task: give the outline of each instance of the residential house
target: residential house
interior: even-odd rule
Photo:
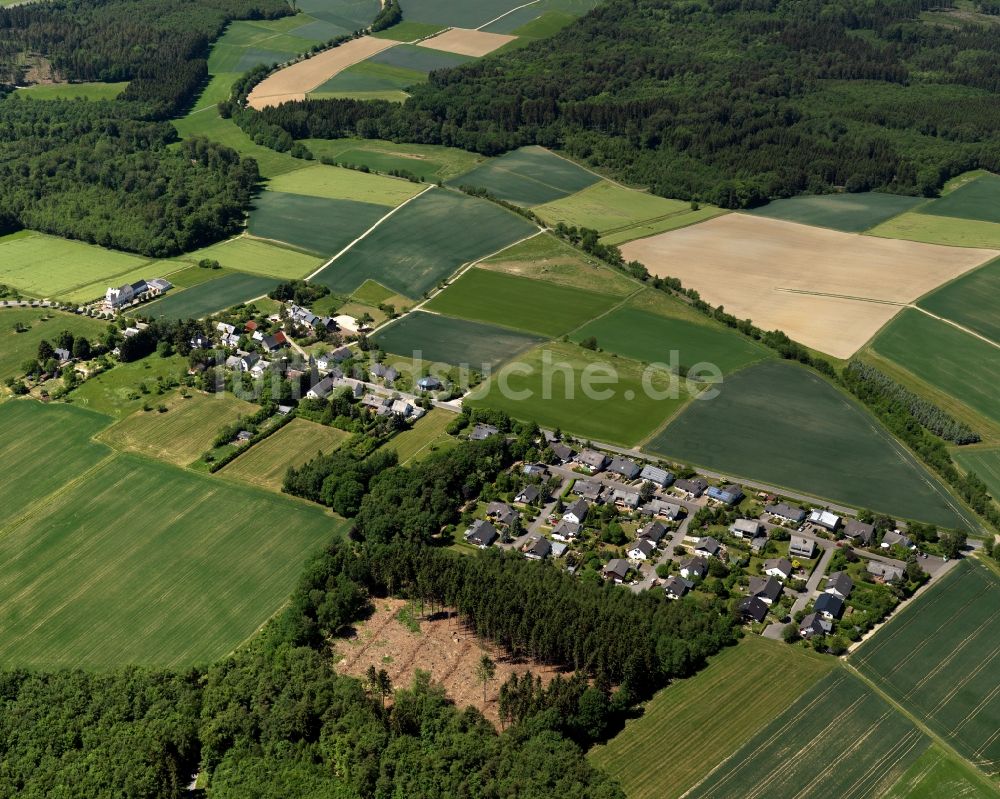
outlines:
[[[334,389],[337,383],[335,378],[328,376],[318,382],[308,390],[306,396],[312,399],[325,399]]]
[[[553,529],[551,534],[553,538],[559,541],[569,541],[578,537],[582,526],[565,520],[560,520]]]
[[[486,515],[496,523],[506,527],[515,522],[519,517],[519,513],[506,503],[495,501],[488,504],[487,508]]]
[[[577,463],[595,473],[603,471],[607,465],[609,461],[608,457],[602,453],[591,449],[585,449],[578,453],[574,459]]]
[[[261,359],[254,364],[250,371],[251,375],[255,378],[260,378],[271,366],[271,362]]]
[[[524,504],[530,504],[537,501],[541,496],[541,492],[536,485],[531,484],[523,487],[519,493],[515,496],[514,501],[515,503]]]
[[[656,498],[654,498],[640,508],[640,513],[646,516],[652,516],[674,520],[681,518],[685,513],[685,509],[678,504]]]
[[[625,510],[632,511],[638,508],[641,500],[638,492],[627,490],[629,489],[617,488],[613,490],[612,497],[613,503],[618,507]]]
[[[708,483],[703,478],[698,477],[691,479],[677,479],[672,487],[689,498],[697,498],[701,496],[708,487]]]
[[[736,537],[741,539],[746,538],[752,538],[758,535],[764,528],[763,524],[759,520],[742,518],[736,520],[729,528],[729,532]]]
[[[845,524],[843,532],[845,536],[865,547],[870,546],[874,542],[875,536],[875,529],[873,524],[862,522],[855,519],[851,519]]]
[[[440,390],[443,386],[442,382],[437,378],[433,376],[424,376],[417,381],[417,388],[422,391],[433,391]]]
[[[54,350],[55,359],[59,362],[60,365],[64,365],[68,363],[72,360],[72,355],[69,349],[56,347]]]
[[[695,578],[702,579],[707,573],[708,565],[706,559],[699,557],[694,557],[682,561],[679,572],[681,576],[688,579]]]
[[[559,460],[561,464],[567,464],[572,460],[575,454],[574,450],[565,444],[557,443],[553,443],[550,447],[555,457]]]
[[[637,536],[649,540],[657,546],[666,534],[666,527],[660,522],[653,521],[638,530]]]
[[[705,558],[712,557],[718,557],[722,547],[720,542],[710,536],[700,538],[694,549],[694,555]]]
[[[240,358],[238,366],[239,371],[244,372],[250,372],[253,368],[262,358],[256,353],[247,353]]]
[[[668,578],[664,584],[664,590],[668,599],[674,600],[679,599],[686,595],[693,587],[694,583],[690,581],[674,575]]]
[[[612,559],[603,568],[602,573],[605,578],[610,578],[616,583],[620,584],[624,582],[633,568],[629,561],[624,559]]]
[[[842,571],[838,571],[828,575],[824,591],[846,600],[853,588],[853,581],[847,573]]]
[[[283,331],[279,331],[272,335],[266,336],[262,339],[261,344],[264,349],[269,352],[275,352],[290,345]]]
[[[537,536],[530,541],[522,550],[526,558],[537,560],[542,560],[549,556],[552,552],[552,545],[545,537]]]
[[[236,329],[234,325],[223,322],[218,322],[216,326],[216,330],[221,333],[223,338],[234,335]]]
[[[499,434],[499,429],[492,425],[479,423],[475,425],[468,438],[473,441],[482,441]]]
[[[332,370],[340,363],[350,357],[351,351],[347,348],[343,348],[320,355],[316,359],[316,366],[321,371],[327,372]],[[347,353],[344,357],[340,357],[339,353]]]
[[[807,515],[806,511],[801,508],[784,502],[765,506],[765,512],[771,516],[785,522],[789,522],[795,525],[800,525],[805,519]]]
[[[645,538],[641,538],[635,541],[627,553],[628,557],[633,560],[640,560],[644,561],[651,557],[656,550],[656,545],[651,541]]]
[[[369,370],[373,381],[382,380],[386,383],[393,383],[398,377],[398,372],[393,368],[380,363],[374,363]]]
[[[425,414],[424,409],[414,405],[407,400],[402,399],[398,399],[393,401],[390,407],[390,411],[395,415],[399,416],[405,419],[417,420]]]
[[[779,599],[782,593],[783,587],[781,582],[773,576],[763,577],[758,577],[754,576],[750,578],[748,595],[752,597],[756,597],[769,606]]]
[[[568,548],[565,543],[557,542],[550,542],[551,552],[552,557],[559,558],[564,555]]]
[[[630,481],[635,479],[641,473],[641,468],[632,460],[625,458],[614,458],[607,468],[607,471],[617,474]]]
[[[224,364],[225,368],[232,370],[241,370],[241,356],[234,355],[226,357]]]
[[[762,566],[763,573],[769,576],[775,577],[781,580],[787,580],[791,575],[793,571],[792,563],[787,558],[778,558],[765,560]]]
[[[549,475],[548,469],[542,464],[529,463],[524,465],[522,468],[522,474],[529,476],[535,476],[544,478]]]
[[[566,521],[576,524],[583,524],[589,509],[589,503],[585,500],[580,498],[570,505],[565,511],[562,518]]]
[[[489,547],[500,537],[495,528],[490,522],[483,520],[476,520],[466,532],[465,537],[468,542],[477,546],[482,549]]]
[[[843,611],[844,604],[844,600],[835,594],[823,592],[817,597],[814,604],[814,611],[820,614],[824,619],[831,620],[839,618]]]
[[[759,598],[754,596],[750,596],[743,599],[738,606],[738,610],[744,621],[760,623],[764,621],[768,612],[768,605]]]
[[[877,582],[896,582],[902,580],[904,573],[904,568],[902,564],[897,565],[871,560],[867,563],[867,570]]]
[[[172,288],[172,284],[161,278],[155,278],[148,281],[142,280],[115,288],[107,288],[102,310],[113,312],[139,301],[143,301],[162,294]]]
[[[804,638],[811,638],[816,635],[822,635],[830,633],[832,629],[832,624],[817,613],[810,613],[803,618],[799,626],[799,634]]]
[[[814,510],[809,514],[808,519],[811,523],[824,528],[834,533],[839,527],[841,523],[841,517],[838,516],[827,510]]]
[[[792,535],[789,544],[789,558],[794,557],[810,559],[814,556],[816,548],[816,543],[811,539],[800,536]]]
[[[753,538],[750,543],[751,551],[755,554],[760,554],[765,548],[769,539],[766,534],[762,534]]]
[[[886,532],[879,547],[887,550],[893,546],[897,546],[908,549],[916,547],[911,539],[897,530]]]
[[[730,506],[738,504],[744,498],[745,494],[740,486],[730,484],[726,484],[718,487],[712,486],[707,489],[707,494],[709,498]]]
[[[671,472],[656,466],[650,465],[645,465],[639,474],[639,478],[645,481],[650,482],[661,488],[665,488],[672,484],[675,478]]]
[[[597,502],[601,499],[604,489],[603,485],[600,481],[576,480],[573,486],[573,491],[580,496],[592,502]]]
[[[244,443],[248,442],[253,438],[253,434],[249,431],[245,430],[242,430],[237,433],[236,438],[237,443]]]

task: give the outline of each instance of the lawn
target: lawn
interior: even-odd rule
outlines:
[[[400,464],[405,465],[422,459],[433,453],[449,449],[457,445],[458,439],[448,434],[446,428],[456,417],[455,413],[439,408],[434,408],[416,422],[413,427],[398,434],[380,448],[396,451]]]
[[[70,331],[75,337],[83,336],[92,341],[107,329],[107,322],[48,309],[6,308],[0,310],[0,382],[12,377],[20,377],[23,373],[20,367],[26,360],[37,358],[39,341],[46,340],[54,344],[54,339],[63,331]],[[19,333],[14,330],[18,323],[30,329]]]
[[[143,257],[67,239],[26,231],[0,237],[0,283],[14,287],[32,296],[42,298],[59,298],[77,289],[99,281],[116,284],[116,277],[132,273],[150,260]]]
[[[578,342],[593,336],[601,349],[647,363],[670,362],[672,353],[676,352],[677,363],[688,369],[700,363],[714,364],[725,374],[771,356],[771,352],[765,347],[726,328],[703,321],[675,318],[625,305],[587,324],[572,334],[571,338]]]
[[[983,341],[948,324],[913,309],[906,309],[891,322],[874,340],[870,346],[875,352],[892,361],[917,377],[944,391],[992,420],[1000,421],[1000,394],[996,389],[997,377],[1000,373],[1000,348]]]
[[[301,466],[320,452],[329,453],[338,448],[349,436],[348,432],[302,419],[294,419],[275,433],[249,449],[221,470],[218,474],[243,481],[270,490],[280,492],[287,469]]]
[[[938,315],[956,322],[1000,344],[1000,317],[996,312],[1000,304],[1000,258],[963,276],[919,300],[918,305]]]
[[[245,276],[249,274],[278,279],[304,278],[323,263],[323,253],[312,255],[267,242],[240,236],[185,254],[182,259],[193,264],[203,259],[216,260],[224,267],[241,273]],[[296,220],[290,214],[290,204],[263,199],[256,221],[252,212],[251,218],[251,233],[259,235],[282,232],[280,223],[284,221],[285,229],[295,226],[291,237],[296,238],[309,235],[304,232],[306,220]],[[216,271],[204,270],[214,279],[227,276]],[[315,241],[321,239],[317,234]]]
[[[343,70],[328,81],[310,92],[311,95],[335,96],[363,92],[397,91],[426,81],[426,74],[420,71],[366,61]]]
[[[230,273],[217,279],[206,282],[180,292],[168,294],[165,298],[143,307],[145,314],[161,318],[172,319],[202,318],[214,313],[268,294],[278,284],[277,280],[259,276],[236,273]],[[206,255],[203,257],[216,257],[213,255]],[[210,248],[201,252],[210,252]]]
[[[993,497],[1000,499],[1000,448],[994,447],[963,447],[952,450],[953,457],[965,471],[974,473],[987,484],[988,489]]]
[[[728,376],[714,399],[696,401],[647,445],[651,451],[727,473],[731,478],[745,477],[855,506],[950,527],[963,526],[957,501],[894,439],[855,402],[819,376],[795,363],[768,361]]]
[[[212,447],[213,440],[221,428],[257,410],[256,406],[227,394],[204,394],[196,391],[185,398],[179,392],[150,403],[151,411],[139,410],[106,430],[99,436],[100,440],[117,450],[145,455],[181,466],[189,465]],[[165,413],[158,410],[160,405],[166,408]]]
[[[989,174],[982,174],[927,205],[921,211],[926,214],[993,223],[1000,223],[1000,176]]]
[[[627,722],[625,728],[606,745],[593,748],[589,755],[591,762],[618,780],[629,799],[675,799],[741,746],[768,721],[791,704],[834,665],[832,660],[753,635],[713,657],[707,667],[691,678],[675,682],[646,703],[641,717]],[[669,753],[668,767],[656,767],[650,762],[650,752]]]
[[[1000,249],[1000,224],[996,223],[937,216],[924,213],[910,212],[894,218],[875,227],[868,231],[870,235],[888,238],[903,239],[927,243],[980,248]]]
[[[499,325],[551,337],[565,334],[597,316],[606,312],[619,300],[615,297],[500,272],[473,268],[468,271],[424,306],[427,310]]]
[[[276,177],[270,181],[268,187],[273,191],[338,200],[348,200],[385,207],[383,214],[418,193],[422,187],[406,180],[320,164],[316,164]]]
[[[143,407],[146,402],[154,406],[165,400],[166,392],[160,387],[163,379],[178,379],[186,374],[187,368],[186,360],[178,355],[167,358],[152,355],[137,361],[119,364],[107,371],[90,378],[68,395],[69,402],[114,418],[120,419]]]
[[[256,198],[249,218],[248,231],[253,235],[261,238],[280,241],[316,254],[325,259],[337,253],[387,213],[385,206],[347,200],[338,200],[273,191],[264,191]],[[312,259],[309,268],[288,274],[289,277],[303,277],[321,264]],[[274,263],[261,259],[261,273]],[[284,277],[275,269],[270,273]]]
[[[69,99],[111,100],[117,97],[127,86],[128,82],[107,83],[97,82],[82,82],[80,83],[38,84],[21,88],[15,93],[14,97],[38,100]]]
[[[683,406],[689,396],[686,385],[660,370],[649,370],[635,361],[592,352],[571,344],[549,343],[532,350],[498,371],[485,386],[475,391],[466,401],[474,407],[494,407],[505,411],[514,418],[535,422],[549,429],[559,428],[574,435],[626,446],[634,446],[652,433]],[[645,390],[644,381],[652,390]]]
[[[540,147],[532,146],[521,148],[485,162],[471,171],[452,180],[451,184],[469,186],[486,189],[495,197],[523,206],[532,206],[550,202],[577,192],[599,181],[599,177],[574,163]]]
[[[966,559],[929,591],[917,598],[876,636],[861,646],[851,658],[852,664],[891,697],[921,719],[974,764],[992,775],[1000,771],[1000,692],[996,679],[996,662],[1000,652],[995,616],[1000,605],[1000,577],[987,567]]]
[[[846,232],[862,232],[927,201],[923,198],[902,196],[873,192],[847,194],[809,195],[775,200],[748,212],[756,215],[804,224],[830,228]]]
[[[541,338],[506,328],[444,316],[416,311],[405,316],[375,334],[371,340],[387,352],[427,362],[440,362],[452,365],[466,365],[479,372],[484,372],[539,343]]]
[[[710,774],[687,795],[695,799],[746,799],[750,797],[775,797],[861,799],[880,795],[900,779],[929,746],[930,740],[905,717],[897,712],[859,680],[842,669],[836,669],[761,730],[732,757]]]
[[[487,256],[533,233],[535,229],[528,221],[490,202],[448,190],[433,188],[408,204],[314,278],[337,293],[351,293],[367,279],[372,279],[407,297],[418,298],[465,263]]]
[[[394,170],[406,172],[430,181],[445,180],[467,171],[483,160],[482,156],[463,150],[443,146],[397,143],[379,140],[345,138],[333,140],[307,139],[302,142],[318,157],[328,157],[343,163],[367,167],[375,171],[386,172]]]

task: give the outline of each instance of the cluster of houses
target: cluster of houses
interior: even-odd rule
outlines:
[[[154,278],[149,280],[140,280],[136,282],[118,287],[109,287],[106,291],[102,306],[102,310],[109,313],[116,313],[123,309],[162,295],[173,287],[170,282],[162,278]]]
[[[876,531],[874,525],[854,519],[850,519],[845,523],[841,517],[827,510],[815,510],[810,513],[807,518],[810,523],[829,532],[842,534],[853,542],[862,547],[872,547],[876,538]],[[915,549],[916,545],[908,536],[898,530],[891,530],[884,534],[879,545],[880,549],[889,550],[896,546],[906,549]]]

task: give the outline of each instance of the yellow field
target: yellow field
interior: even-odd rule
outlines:
[[[478,57],[484,56],[491,52],[516,39],[515,36],[461,28],[453,28],[434,37],[418,42],[418,46],[467,56]]]
[[[320,452],[328,453],[338,448],[349,435],[345,431],[301,419],[294,419],[277,432],[255,445],[221,470],[219,474],[279,492],[288,468],[301,466]]]
[[[876,238],[741,214],[728,214],[688,228],[630,242],[620,247],[626,260],[639,260],[653,275],[677,277],[713,305],[723,305],[726,311],[740,318],[750,318],[762,329],[781,329],[798,342],[839,358],[849,358],[903,307],[929,291],[1000,254],[993,250],[948,247],[907,241]]]

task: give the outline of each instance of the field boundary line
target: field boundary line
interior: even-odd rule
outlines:
[[[511,9],[505,12],[499,16],[475,28],[474,30],[479,31],[488,26],[519,10],[539,3],[542,0],[529,0],[531,1]]]
[[[775,290],[779,292],[807,296],[825,297],[865,303],[880,304],[903,308],[908,307],[908,303],[903,301],[899,301],[848,295],[826,292],[821,292],[804,289],[800,289],[777,287]]]
[[[380,225],[397,212],[408,204],[432,190],[435,186],[433,184],[428,186],[422,191],[411,197],[392,209],[378,220],[370,227],[349,243],[316,270],[305,278],[307,281],[313,279],[351,249],[377,229]]]
[[[933,313],[915,304],[910,303],[907,307],[912,308],[932,318],[949,325],[1000,350],[1000,343],[978,333],[958,323],[946,318]]]

